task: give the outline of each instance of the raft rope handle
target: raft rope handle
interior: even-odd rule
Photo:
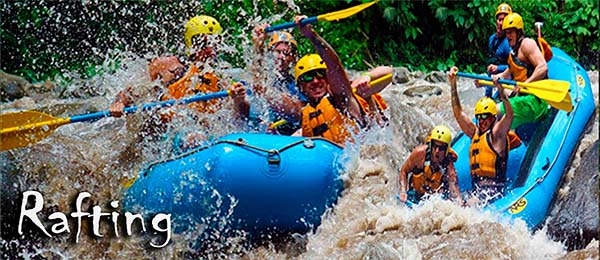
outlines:
[[[344,148],[336,143],[324,138],[320,137],[308,137],[293,143],[291,143],[283,147],[278,150],[270,149],[269,150],[255,146],[247,144],[241,141],[221,140],[209,145],[199,147],[173,157],[155,162],[150,164],[143,170],[144,176],[151,170],[151,168],[158,164],[180,159],[189,155],[206,149],[212,146],[223,143],[227,143],[236,145],[240,146],[244,146],[260,151],[264,152],[268,154],[276,153],[280,154],[281,152],[299,144],[303,144],[307,139],[312,140],[320,140],[328,142],[342,149]]]
[[[558,154],[560,153],[556,153],[555,157],[553,159],[548,168],[542,176],[537,178],[534,184],[529,187],[526,191],[515,200],[511,203],[510,203],[508,207],[503,208],[499,211],[503,212],[508,210],[512,205],[516,203],[523,198],[537,186],[543,182],[552,169],[554,165],[558,159]],[[562,140],[558,149],[560,152],[563,148],[567,137],[567,131],[565,131]],[[569,127],[572,125],[574,118],[574,114],[571,114],[570,119],[568,123]],[[572,112],[569,113],[574,113],[577,109],[579,104],[577,101]]]
[[[237,141],[225,140],[218,141],[213,144],[214,145],[221,143],[225,143],[232,144],[240,146],[244,146],[252,149],[264,152],[268,154],[272,154],[276,153],[279,154],[288,149],[297,145],[302,144],[308,139],[313,140],[321,140],[326,141],[339,147],[342,148],[342,147],[335,143],[330,141],[330,140],[320,137],[309,137],[311,138],[306,138],[289,144],[277,150],[278,149],[266,149],[256,146],[248,144],[244,142]]]

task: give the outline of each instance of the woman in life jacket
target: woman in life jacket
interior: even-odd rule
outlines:
[[[399,190],[398,197],[401,202],[405,203],[409,200],[414,203],[418,202],[424,195],[438,193],[442,194],[447,198],[455,199],[461,206],[463,204],[458,185],[456,171],[454,167],[454,163],[457,159],[457,154],[449,147],[452,139],[449,127],[442,125],[438,125],[433,129],[428,137],[427,142],[414,148],[409,156],[400,169],[399,174]]]
[[[504,79],[510,79],[521,82],[527,83],[547,78],[547,61],[540,49],[549,49],[549,47],[539,46],[535,40],[524,36],[524,24],[520,15],[513,12],[505,17],[503,21],[502,28],[507,38],[512,49],[511,53],[508,58],[509,69],[499,74],[492,75],[493,80]],[[519,94],[520,86],[515,86],[514,90],[509,94],[510,100],[514,113],[514,119],[510,129],[515,129],[519,126],[528,123],[540,121],[548,113],[548,104],[544,101],[533,95]],[[503,104],[500,107],[500,113],[505,115],[505,108]]]

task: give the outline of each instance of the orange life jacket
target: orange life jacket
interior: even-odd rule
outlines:
[[[517,147],[521,144],[521,140],[514,132],[510,131],[506,137],[507,147],[502,154],[496,152],[491,145],[491,129],[480,135],[478,134],[473,136],[469,151],[470,157],[471,175],[473,179],[478,179],[489,178],[493,179],[498,183],[504,183],[506,178],[506,166],[508,155],[508,151]]]
[[[189,70],[185,75],[175,82],[167,87],[169,95],[163,95],[160,100],[167,100],[172,98],[179,99],[188,96],[221,91],[218,84],[219,80],[214,73],[206,73],[203,75],[199,75],[197,66],[191,66]],[[219,109],[221,103],[219,99],[215,99],[203,102],[195,102],[188,105],[200,112],[207,112],[211,113]]]
[[[425,160],[423,168],[415,168],[410,173],[409,182],[412,188],[416,192],[416,196],[420,197],[426,194],[430,194],[438,192],[443,188],[447,189],[447,182],[445,174],[446,174],[448,165],[456,161],[458,157],[454,150],[448,147],[448,154],[441,163],[440,167],[434,172],[430,165],[431,149],[430,142],[428,146]],[[446,184],[446,188],[442,186]]]
[[[368,117],[376,121],[377,121],[378,116],[374,113],[380,113],[378,114],[383,115],[383,112],[387,109],[387,105],[386,103],[379,93],[376,93],[370,96],[375,104],[377,111],[372,111],[371,106],[370,106],[368,101],[357,94],[355,92],[354,95],[363,110]],[[388,120],[385,116],[382,116],[383,121],[387,121]],[[386,123],[384,122],[378,122],[382,126]]]
[[[355,121],[339,112],[332,104],[328,95],[320,100],[316,107],[309,103],[302,109],[302,130],[303,136],[307,137],[320,136],[339,144],[344,144],[348,140],[352,141],[352,134],[357,133],[359,129]]]
[[[537,40],[538,47],[539,47],[546,61],[546,62],[550,61],[553,56],[553,53],[551,47],[547,41],[541,37],[538,37]]]
[[[530,64],[523,62],[518,59],[518,52],[520,48],[520,42],[517,50],[512,50],[508,58],[509,69],[512,75],[514,81],[524,81],[531,76],[535,68]],[[544,58],[547,62],[552,58],[553,54],[550,46],[542,37],[538,37],[536,42]]]

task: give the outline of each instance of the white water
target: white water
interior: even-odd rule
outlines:
[[[394,197],[397,190],[397,175],[399,167],[412,148],[421,142],[434,124],[449,123],[455,132],[457,127],[451,115],[448,86],[442,83],[436,85],[442,89],[442,95],[419,98],[402,95],[406,85],[393,85],[384,91],[384,98],[389,102],[391,124],[387,128],[370,130],[364,143],[359,148],[360,158],[356,157],[348,164],[348,171],[344,177],[346,189],[335,207],[323,217],[323,223],[314,234],[295,236],[295,242],[277,243],[248,250],[244,248],[239,238],[225,239],[211,248],[215,251],[209,257],[219,258],[280,259],[292,258],[305,259],[457,259],[558,259],[567,253],[561,243],[550,240],[542,230],[532,233],[522,221],[512,225],[493,214],[476,209],[459,207],[450,202],[435,198],[411,210],[397,203]],[[46,201],[46,208],[53,206],[55,210],[69,213],[75,196],[81,191],[89,191],[93,196],[93,203],[103,205],[113,200],[120,200],[123,189],[121,183],[134,176],[147,162],[170,157],[168,146],[160,142],[138,143],[135,139],[141,115],[137,114],[126,119],[108,118],[91,123],[74,123],[59,128],[49,137],[31,146],[6,153],[20,168],[16,173],[22,190],[40,190]],[[36,256],[67,258],[182,258],[182,252],[193,251],[188,248],[186,242],[193,239],[197,234],[174,235],[172,244],[160,250],[145,250],[142,238],[135,235],[125,239],[112,236],[95,239],[84,228],[78,245],[74,243],[73,237],[61,236],[56,240],[42,238],[43,243],[29,249],[21,256]],[[115,82],[123,81],[145,83],[144,63],[134,59],[127,64],[129,69],[105,76],[106,80],[91,79],[80,84],[97,83],[109,93],[116,93]],[[64,113],[72,114],[88,106],[107,107],[111,94],[95,99],[91,103],[80,100],[46,99],[37,101],[36,108],[68,107]],[[229,107],[223,114],[209,115],[210,122],[219,122],[217,135],[238,131],[234,121],[222,120],[232,111]],[[479,92],[470,92],[471,81],[460,81],[461,95],[466,111],[470,111],[469,101],[478,98]],[[597,128],[583,138],[577,155],[599,137]],[[178,120],[174,128],[197,127],[193,122],[184,124]],[[20,101],[4,105],[2,111],[9,111],[18,106]],[[25,243],[26,239],[15,241],[2,241],[2,243]],[[579,164],[577,159],[572,162],[570,173]],[[111,229],[107,223],[102,229],[106,234]],[[425,83],[416,80],[408,85]]]
[[[455,134],[459,129],[451,113],[448,85],[430,83],[414,78],[409,84],[389,86],[383,93],[390,108],[390,126],[384,129],[373,129],[366,133],[368,137],[348,166],[348,172],[343,176],[346,188],[335,207],[323,217],[322,225],[312,234],[294,236],[292,242],[284,243],[278,242],[256,248],[246,249],[241,238],[226,238],[211,248],[210,258],[273,259],[542,259],[557,259],[568,256],[562,244],[549,239],[543,230],[531,233],[522,221],[512,225],[492,214],[472,208],[463,208],[436,197],[411,210],[395,202],[398,169],[413,148],[424,140],[432,126],[443,123],[448,124]],[[51,211],[71,212],[75,196],[82,190],[93,194],[93,204],[103,205],[114,200],[121,200],[123,189],[122,183],[132,178],[149,162],[170,157],[169,143],[141,141],[136,138],[148,114],[135,114],[124,119],[108,118],[91,123],[78,123],[66,125],[58,129],[49,137],[27,148],[17,149],[1,154],[17,166],[15,184],[22,190],[39,190],[44,196],[46,208],[53,207]],[[127,53],[107,54],[123,62],[115,74],[105,74],[85,81],[72,74],[73,82],[65,84],[57,80],[59,87],[35,96],[0,105],[2,112],[36,109],[57,116],[66,116],[107,109],[117,92],[127,85],[136,85],[140,104],[154,101],[147,88],[152,85],[148,78],[146,58]],[[41,243],[29,237],[9,241],[0,239],[1,244],[13,244],[21,258],[102,259],[187,258],[188,244],[197,234],[174,235],[172,244],[160,250],[147,250],[143,237],[137,236],[116,238],[110,235],[95,240],[84,227],[79,242],[75,245],[73,234],[52,239],[40,236]],[[217,136],[246,129],[230,118],[231,106],[230,101],[224,109],[206,118],[212,124],[209,129],[199,123],[181,119],[172,124],[173,130],[204,130],[211,135]],[[470,80],[460,81],[459,89],[465,111],[472,111],[472,104],[484,93],[480,90],[474,91]],[[598,139],[598,121],[590,133],[585,135],[568,173],[572,176],[579,163],[580,153]],[[422,97],[410,97],[403,94],[407,87],[432,86],[442,89],[442,94]],[[95,94],[91,99],[78,98],[84,88]],[[598,72],[593,72],[595,96],[598,101]],[[597,259],[598,243],[590,245]],[[108,233],[111,226],[101,226],[103,233]],[[251,54],[243,53],[244,60],[251,61]],[[563,195],[571,191],[567,185],[561,190]],[[110,60],[100,66],[109,67]],[[257,18],[252,23],[264,22]],[[231,47],[223,51],[233,51]]]

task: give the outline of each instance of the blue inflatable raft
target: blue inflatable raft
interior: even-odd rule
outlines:
[[[171,214],[172,222],[175,232],[187,231],[199,227],[205,228],[202,232],[209,236],[214,233],[221,235],[225,232],[235,230],[244,230],[253,235],[269,232],[304,232],[319,225],[322,214],[336,202],[343,188],[343,183],[339,177],[342,170],[342,151],[341,147],[324,139],[257,134],[233,134],[222,137],[209,146],[200,148],[173,159],[153,164],[143,170],[130,188],[126,191],[124,199],[124,209],[139,212]]]
[[[573,111],[569,112],[552,108],[546,118],[538,123],[519,127],[516,132],[524,142],[521,146],[510,151],[506,175],[507,179],[506,190],[504,196],[492,202],[486,209],[501,213],[512,218],[522,218],[530,228],[537,228],[542,224],[548,213],[564,173],[568,170],[568,164],[573,155],[588,122],[592,117],[595,109],[594,98],[589,79],[585,70],[563,51],[557,48],[553,48],[553,57],[548,63],[548,75],[550,79],[570,81],[569,93],[572,98]],[[471,140],[461,132],[454,141],[452,146],[459,156],[456,166],[461,191],[471,190],[471,183],[469,161],[469,147]]]

